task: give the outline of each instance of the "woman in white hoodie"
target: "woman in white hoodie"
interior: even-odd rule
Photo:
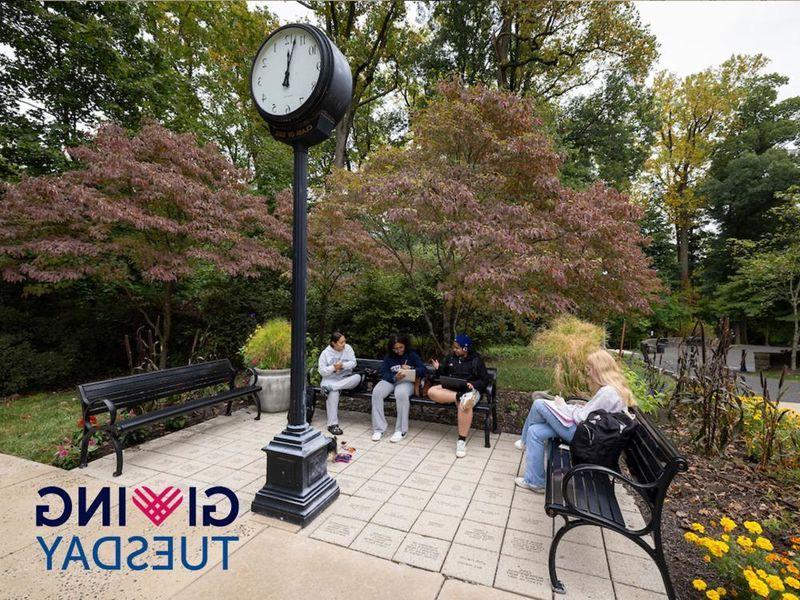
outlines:
[[[320,355],[318,363],[318,370],[322,378],[321,387],[323,394],[327,395],[326,404],[328,431],[334,435],[341,435],[343,431],[338,424],[338,407],[340,390],[347,389],[353,389],[361,383],[361,375],[352,373],[357,364],[352,346],[346,344],[346,337],[338,331],[331,334],[329,346],[324,349]]]

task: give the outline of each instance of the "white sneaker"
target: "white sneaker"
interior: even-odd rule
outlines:
[[[400,431],[395,431],[389,441],[393,443],[396,443],[401,441],[406,435],[406,433],[398,432]]]
[[[456,453],[455,453],[457,458],[462,458],[466,456],[466,440],[458,440],[456,447]]]
[[[480,399],[480,393],[477,389],[473,389],[461,395],[460,401],[463,409],[470,409],[478,403]]]
[[[371,439],[375,442],[380,441],[380,440],[382,437],[382,432],[375,431],[373,434]]]
[[[527,489],[535,493],[540,494],[545,494],[545,488],[543,487],[535,486],[527,483],[523,477],[516,477],[515,480],[515,484],[523,489]]]
[[[523,440],[522,439],[518,439],[514,444],[515,448],[521,451],[525,451],[525,444]]]

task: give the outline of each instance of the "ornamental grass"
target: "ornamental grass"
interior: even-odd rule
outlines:
[[[588,390],[585,369],[587,356],[602,347],[606,331],[601,327],[581,320],[571,315],[564,315],[555,319],[550,326],[539,331],[530,342],[531,353],[541,365],[554,368],[554,391],[564,395],[588,396]]]

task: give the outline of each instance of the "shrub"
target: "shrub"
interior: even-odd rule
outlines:
[[[567,395],[586,395],[588,388],[585,373],[586,358],[592,352],[602,347],[606,331],[602,327],[583,321],[571,315],[557,317],[548,328],[539,331],[529,343],[534,357],[544,366],[554,367],[554,388],[556,392]]]
[[[795,552],[800,548],[800,539],[792,537],[792,552],[778,552],[764,533],[760,523],[746,520],[741,526],[728,517],[722,517],[718,523],[713,521],[708,525],[693,523],[690,531],[684,535],[684,539],[698,548],[703,554],[702,560],[714,569],[723,585],[718,587],[701,579],[694,579],[692,584],[699,597],[715,600],[730,593],[734,598],[757,599],[796,600],[800,591],[800,573]]]
[[[263,369],[282,369],[290,367],[291,359],[291,325],[286,319],[272,319],[263,325],[258,326],[242,348],[241,352],[246,365]]]
[[[665,398],[665,394],[661,391],[650,389],[645,379],[632,369],[623,364],[622,369],[630,389],[635,399],[637,404],[642,411],[648,414],[654,412],[663,405]]]

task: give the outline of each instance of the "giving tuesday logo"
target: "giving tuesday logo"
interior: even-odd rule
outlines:
[[[135,489],[132,502],[154,525],[159,526],[165,519],[169,517],[182,502],[183,498],[180,488],[169,486],[161,492],[157,493],[147,486],[142,486]]]
[[[239,500],[232,490],[223,486],[213,486],[200,490],[193,486],[183,489],[171,485],[161,489],[141,485],[132,489],[103,487],[91,498],[85,486],[78,487],[75,499],[67,490],[57,486],[42,487],[37,493],[43,501],[35,506],[36,526],[42,530],[36,538],[43,552],[47,570],[66,571],[70,569],[127,570],[131,571],[184,569],[194,571],[209,567],[209,548],[216,545],[220,549],[222,570],[228,570],[231,545],[239,540],[238,535],[213,535],[214,529],[228,527],[235,521],[239,511]],[[158,531],[169,520],[171,530],[183,528],[184,535],[147,535],[154,532],[148,526],[143,528],[139,519],[128,524],[128,510],[131,505],[143,514]],[[96,530],[114,526],[125,528],[126,535],[96,535]],[[91,535],[82,536],[82,529],[92,527]],[[78,533],[67,535],[62,528],[66,525],[74,525],[65,531]],[[48,528],[57,534],[48,536]]]

